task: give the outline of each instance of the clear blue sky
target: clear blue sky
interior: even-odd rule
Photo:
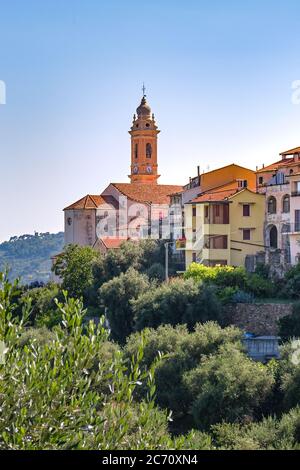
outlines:
[[[130,151],[128,130],[136,107],[140,99],[142,82],[146,84],[148,98],[161,130],[159,146],[159,166],[162,183],[185,184],[200,163],[202,170],[234,162],[251,167],[277,159],[279,152],[300,145],[300,106],[291,104],[292,82],[300,79],[300,0],[225,0],[154,0],[148,1],[122,0],[2,0],[0,4],[0,77],[7,85],[7,104],[0,106],[1,215],[0,241],[13,235],[38,231],[57,231],[63,229],[63,207],[84,195],[100,193],[110,181],[117,182],[127,181]]]

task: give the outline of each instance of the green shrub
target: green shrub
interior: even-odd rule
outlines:
[[[255,269],[255,273],[260,277],[268,280],[270,275],[270,265],[263,263],[258,263]]]
[[[44,326],[40,328],[30,328],[24,329],[24,330],[18,340],[18,343],[20,347],[31,344],[35,342],[40,345],[45,345],[55,339],[55,335],[54,332],[50,331],[46,326]]]
[[[193,430],[184,436],[179,438],[180,444],[180,448],[186,450],[214,450],[211,437],[210,435],[199,431]],[[175,444],[177,440],[175,437]]]
[[[300,298],[300,263],[290,269],[286,274],[284,280],[283,295],[288,298],[292,298],[296,299]]]
[[[233,294],[231,299],[232,303],[236,303],[236,304],[240,303],[244,303],[246,304],[250,303],[250,304],[254,302],[254,298],[253,294],[246,292],[245,292],[241,290],[238,290]]]
[[[298,365],[292,373],[286,374],[283,378],[282,389],[284,393],[283,403],[286,410],[288,410],[296,406],[300,405],[300,368]]]
[[[37,328],[41,328],[44,326],[49,329],[51,329],[55,326],[60,324],[62,320],[62,316],[60,311],[58,310],[60,309],[58,309],[51,311],[47,311],[39,315],[36,320],[35,325]]]
[[[249,274],[247,280],[246,286],[246,290],[250,293],[252,293],[255,297],[262,298],[269,298],[274,296],[275,294],[275,286],[273,282],[269,279],[267,279],[263,277],[258,274]]]
[[[195,422],[200,429],[208,429],[211,424],[219,423],[223,420],[229,422],[242,422],[247,419],[253,419],[260,414],[260,408],[266,398],[271,391],[274,384],[274,378],[269,369],[251,360],[234,345],[229,344],[221,346],[217,354],[202,358],[198,367],[186,373],[183,380],[193,401],[191,409]]]
[[[281,360],[279,364],[279,371],[280,387],[282,394],[282,408],[284,411],[288,411],[292,408],[300,405],[300,340],[292,340],[285,344],[281,349]]]
[[[126,272],[130,267],[142,273],[146,273],[152,266],[160,263],[164,256],[164,248],[163,244],[154,240],[142,240],[138,242],[127,241],[121,244],[120,248],[117,250],[109,250],[104,259],[104,269],[106,281],[108,281]]]
[[[187,324],[190,329],[194,327],[196,323],[212,320],[218,320],[222,318],[222,308],[214,292],[210,287],[197,284],[193,280],[173,279],[171,282],[163,284],[157,288],[141,294],[136,300],[132,302],[135,319],[135,329],[140,330],[146,327],[151,327],[156,328],[162,324],[169,324],[174,326],[180,324]]]
[[[212,439],[213,444],[215,445],[217,449],[228,450],[259,450],[260,448],[259,442],[257,440],[247,433],[247,429],[250,429],[249,425],[242,425],[238,423],[230,423],[224,422],[221,424],[216,424],[211,427]]]
[[[299,450],[300,446],[300,408],[295,408],[288,413],[282,415],[280,419],[273,417],[267,417],[260,422],[252,423],[242,426],[239,424],[224,423],[212,426],[212,445],[219,449],[232,450]]]
[[[242,267],[235,268],[230,266],[222,266],[208,267],[201,264],[196,263],[192,263],[184,275],[185,279],[192,279],[199,282],[200,281],[208,283],[212,283],[220,287],[236,287],[241,289],[245,288],[247,281],[247,274],[246,270]]]
[[[139,273],[131,267],[126,273],[123,273],[104,284],[102,286],[99,291],[100,299],[106,309],[106,313],[111,331],[112,338],[120,343],[124,343],[126,339],[134,330],[134,316],[133,301],[138,298],[138,296],[150,290],[150,284],[147,276]]]
[[[230,266],[223,266],[209,267],[196,263],[192,263],[185,274],[186,280],[191,278],[197,282],[203,282],[215,285],[225,291],[218,294],[221,300],[224,295],[224,302],[227,303],[230,301],[230,287],[232,290],[232,294],[234,294],[233,289],[249,293],[256,297],[271,297],[275,295],[277,291],[274,282],[267,278],[268,269],[258,268],[256,273],[252,274],[248,273],[243,267],[239,267],[235,268]]]
[[[203,324],[197,324],[194,332],[189,333],[186,327],[181,325],[176,327],[166,326],[161,326],[156,330],[146,328],[143,332],[143,336],[145,341],[144,354],[141,365],[147,369],[154,359],[158,352],[162,355],[162,359],[156,368],[155,372],[156,392],[156,400],[158,405],[169,409],[174,412],[174,427],[181,427],[183,424],[186,429],[186,423],[181,420],[189,420],[189,411],[196,397],[189,390],[183,379],[187,372],[195,370],[203,357],[212,354],[217,354],[220,348],[226,344],[234,344],[237,348],[241,348],[240,340],[242,336],[241,331],[234,327],[230,327],[222,329],[218,324],[211,322]],[[136,354],[139,342],[140,334],[136,333],[128,338],[125,348],[125,355],[128,359]],[[193,421],[188,427],[195,425]]]
[[[150,266],[146,272],[146,273],[150,280],[153,280],[164,281],[165,277],[165,269],[163,265],[159,263],[156,263],[151,266]]]
[[[218,298],[223,305],[226,305],[232,303],[232,299],[234,295],[238,292],[238,288],[234,287],[226,287],[222,289],[221,289],[216,292]]]

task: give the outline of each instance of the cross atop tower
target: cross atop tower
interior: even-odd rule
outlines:
[[[143,93],[144,98],[146,95],[145,96],[146,88],[144,82],[143,83],[142,91]]]

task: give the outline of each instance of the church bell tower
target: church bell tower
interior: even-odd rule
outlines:
[[[132,183],[157,184],[158,175],[157,152],[157,137],[160,132],[155,122],[154,114],[151,115],[151,109],[146,100],[145,89],[143,86],[143,96],[140,104],[133,118],[133,123],[129,133],[131,136],[131,173],[129,176]]]

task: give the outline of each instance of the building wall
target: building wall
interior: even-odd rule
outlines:
[[[246,256],[253,254],[264,249],[264,226],[265,204],[265,199],[263,195],[254,193],[250,191],[241,191],[231,198],[230,211],[230,229],[231,251],[231,265],[236,266],[244,266]],[[250,229],[251,238],[248,242],[243,240],[243,229]],[[243,204],[250,204],[250,216],[243,216]]]
[[[291,262],[292,265],[297,265],[300,260],[300,233],[294,233],[289,235],[290,241]]]
[[[296,210],[300,210],[300,195],[295,195],[295,188],[294,186],[296,182],[300,181],[300,175],[295,175],[290,178],[291,191],[290,210],[290,222],[291,232],[289,235],[291,255],[291,264],[295,265],[299,262],[300,258],[300,236],[299,227],[296,226],[295,213]]]
[[[96,240],[96,211],[93,209],[83,209],[81,210],[66,210],[64,214],[65,220],[65,244],[77,244],[83,246],[93,246]]]
[[[274,168],[271,170],[266,169],[265,171],[262,169],[258,171],[256,175],[257,177],[257,185],[258,191],[264,193],[266,190],[267,186],[277,172],[276,168]],[[281,165],[278,171],[287,177],[291,174],[296,173],[300,170],[300,160],[295,160],[293,164],[290,163],[290,158],[285,161],[287,162],[287,166]],[[263,179],[263,183],[261,185],[259,181],[260,177],[261,178]],[[284,162],[285,160],[286,159],[281,160]]]
[[[239,179],[246,180],[248,181],[248,187],[254,189],[256,186],[256,176],[254,171],[233,164],[201,175],[201,193],[206,191]]]
[[[264,195],[254,193],[251,191],[245,190],[236,194],[228,201],[229,207],[229,224],[205,224],[205,207],[208,204],[185,204],[185,213],[186,255],[186,268],[193,262],[193,253],[195,258],[196,253],[196,262],[206,264],[210,264],[216,262],[224,262],[224,264],[235,266],[244,266],[246,257],[264,249],[264,231],[265,199]],[[220,249],[208,248],[206,245],[207,236],[220,235],[227,237],[227,248]],[[243,229],[251,229],[251,238],[248,242],[243,240]],[[243,216],[243,204],[250,204],[250,217]]]
[[[185,224],[186,246],[186,268],[193,262],[193,253],[196,257],[196,261],[201,263],[208,264],[211,262],[218,261],[226,262],[226,264],[230,264],[230,224],[209,224],[205,223],[205,204],[185,204]],[[227,249],[208,249],[206,246],[207,237],[212,235],[220,235],[227,236],[228,244]],[[193,210],[197,212],[194,216]]]
[[[138,238],[141,236],[148,237],[148,232],[151,224],[153,238],[161,238],[170,239],[169,208],[169,204],[152,204],[136,202],[126,197],[117,190],[114,185],[109,185],[103,193],[103,196],[111,196],[112,203],[102,204],[96,209],[65,210],[65,240],[66,244],[93,245],[99,236],[105,237]],[[119,211],[119,204],[126,203],[123,209]],[[105,226],[108,226],[108,231],[103,232]],[[70,219],[71,224],[67,223]]]
[[[277,229],[278,237],[278,249],[282,250],[282,255],[286,262],[289,262],[289,238],[287,234],[287,230],[291,221],[291,212],[285,213],[283,211],[283,199],[287,194],[290,198],[290,185],[288,181],[286,184],[278,185],[266,186],[265,213],[265,227],[264,238],[266,246],[270,248],[270,231],[274,225]],[[276,213],[272,214],[268,213],[268,204],[271,196],[276,199]]]
[[[186,188],[189,187],[189,189],[185,189],[181,194],[181,201],[183,205],[187,203],[202,193],[240,179],[241,180],[247,180],[249,189],[250,187],[253,191],[256,187],[256,176],[255,172],[249,169],[238,166],[238,165],[233,164],[225,167],[204,173],[195,178],[192,179],[192,184],[187,185]],[[197,183],[200,178],[200,184]]]

